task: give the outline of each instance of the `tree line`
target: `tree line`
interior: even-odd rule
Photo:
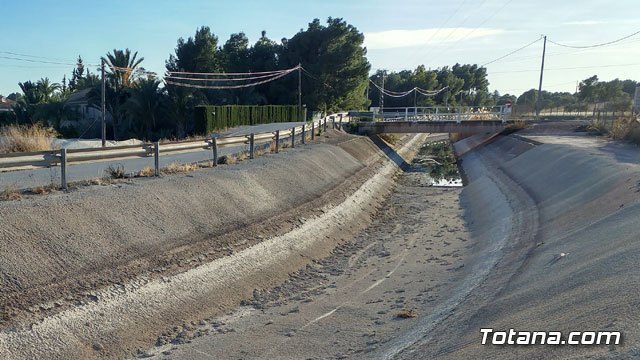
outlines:
[[[168,72],[191,73],[252,73],[288,69],[301,65],[304,69],[301,80],[302,102],[310,111],[358,110],[380,105],[380,91],[370,81],[381,87],[384,77],[384,90],[401,92],[417,87],[429,91],[444,90],[432,96],[417,94],[400,98],[384,96],[384,107],[459,105],[484,106],[501,105],[509,101],[525,108],[533,105],[538,94],[532,89],[519,96],[490,92],[486,68],[473,64],[458,64],[430,70],[421,65],[414,70],[391,72],[379,70],[370,76],[371,66],[368,62],[363,33],[340,18],[330,18],[324,23],[316,19],[290,38],[284,38],[277,41],[270,39],[265,30],[253,45],[243,32],[232,34],[223,44],[207,25],[200,27],[191,38],[178,38],[175,50],[164,63]],[[116,140],[134,137],[149,140],[164,138],[180,138],[194,133],[193,110],[200,105],[295,105],[298,101],[298,77],[296,72],[269,83],[240,89],[203,89],[183,87],[161,82],[160,77],[144,70],[144,57],[129,49],[114,49],[103,56],[106,65],[106,108],[108,116],[108,137]],[[52,126],[64,136],[75,137],[87,132],[70,125],[81,116],[67,106],[69,97],[84,91],[90,107],[100,109],[102,91],[99,69],[91,72],[79,56],[76,66],[59,84],[46,78],[19,83],[21,93],[9,95],[10,99],[17,101],[13,115],[3,113],[0,121]],[[601,82],[595,76],[581,82],[576,94],[541,92],[543,108],[557,107],[580,108],[600,103],[622,109],[629,108],[636,82],[632,80]],[[92,129],[98,131],[99,124],[92,124]]]

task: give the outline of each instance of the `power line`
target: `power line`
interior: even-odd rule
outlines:
[[[471,13],[465,17],[458,25],[455,29],[454,27],[441,42],[441,43],[445,43],[451,36],[456,30],[461,29],[461,26],[465,24],[470,17],[471,17],[472,13]],[[451,43],[450,45],[444,48],[435,56],[431,57],[431,61],[438,58],[439,57],[447,50],[451,47]],[[477,7],[477,8],[481,8],[486,2],[488,0],[482,0],[482,2]],[[458,40],[453,42],[454,43],[461,41],[462,40]]]
[[[276,76],[286,71],[276,73],[272,74],[241,78],[193,78],[187,77],[169,76],[165,76],[165,79],[180,80],[198,81],[211,82],[228,82],[251,81],[264,79]]]
[[[435,32],[433,32],[422,47],[424,48],[424,46],[430,43],[435,37],[444,27],[459,11],[467,1],[468,0],[462,0],[460,4],[458,6],[442,24],[437,28]],[[412,58],[415,57],[415,51],[414,53]]]
[[[64,63],[60,62],[56,62],[41,60],[29,59],[25,59],[7,56],[0,56],[1,59],[15,60],[20,61],[24,61],[34,63],[54,64],[59,65],[76,66],[76,64]]]
[[[285,71],[275,76],[265,80],[248,84],[234,85],[216,86],[202,85],[189,84],[167,80],[165,78],[165,83],[169,85],[202,89],[226,90],[229,89],[237,89],[251,87],[267,83],[281,78],[301,68],[300,66],[296,66],[296,67]]]
[[[483,21],[462,39],[459,41],[463,41],[473,34],[473,33],[479,29],[486,23],[494,17],[501,11],[509,5],[513,0],[508,0],[496,11],[492,12],[490,16],[488,17]]]
[[[448,86],[437,90],[426,90],[418,87],[414,87],[414,88],[407,91],[401,92],[397,92],[383,89],[372,80],[370,79],[368,80],[383,94],[391,97],[398,98],[405,97],[415,92],[425,96],[434,96],[449,88]]]
[[[16,56],[33,58],[38,59],[42,59],[60,61],[72,61],[68,59],[56,58],[48,57],[31,55],[18,53],[5,51],[0,51],[0,53],[5,54]]]
[[[556,68],[545,69],[545,71],[573,70],[584,69],[602,68],[617,67],[632,66],[636,66],[640,65],[640,63],[629,63],[627,64],[612,64],[593,66],[570,67]],[[539,68],[535,70],[523,70],[503,71],[493,72],[490,74],[505,74],[518,73],[535,72],[539,72]]]
[[[639,34],[640,34],[640,30],[636,32],[631,34],[615,40],[603,43],[591,45],[583,46],[575,46],[558,43],[550,40],[548,40],[549,42],[554,44],[558,46],[570,48],[581,49],[600,47],[613,44],[627,39]]]
[[[541,37],[534,41],[515,50],[505,55],[481,65],[481,67],[485,67],[487,65],[494,63],[514,54],[527,48],[538,42],[543,39],[543,35]]]
[[[167,71],[168,74],[191,75],[217,76],[230,76],[253,75],[258,75],[273,74],[291,70],[298,70],[298,65],[294,68],[290,69],[272,71],[256,72],[247,72],[227,73],[223,72],[221,73],[215,73],[211,72],[207,73],[203,72],[187,72],[171,71]]]

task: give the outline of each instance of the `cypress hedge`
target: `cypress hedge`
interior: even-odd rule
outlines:
[[[292,105],[278,105],[256,106],[234,105],[216,106],[210,105],[196,106],[194,113],[195,131],[199,134],[208,134],[214,131],[245,125],[255,125],[282,122],[293,122],[302,121],[302,115],[298,106]]]

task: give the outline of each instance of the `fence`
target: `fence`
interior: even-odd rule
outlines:
[[[211,152],[210,160],[213,166],[217,166],[219,149],[240,145],[248,145],[249,158],[254,158],[256,145],[269,143],[275,141],[275,153],[279,152],[281,143],[285,141],[290,141],[290,146],[295,147],[296,143],[305,143],[308,138],[315,139],[317,131],[326,131],[329,126],[333,128],[342,128],[342,121],[344,114],[335,114],[322,119],[284,130],[225,137],[213,137],[194,140],[165,143],[144,143],[146,144],[103,148],[64,149],[25,153],[0,154],[0,173],[13,171],[48,168],[59,166],[61,188],[67,189],[67,167],[76,164],[101,162],[108,160],[122,160],[136,158],[154,158],[154,170],[157,177],[160,173],[160,159],[162,155],[207,150]],[[336,122],[338,116],[340,121]]]
[[[484,107],[469,106],[445,107],[419,107],[397,108],[396,107],[384,108],[379,114],[370,113],[372,118],[379,116],[385,121],[452,121],[459,122],[464,121],[487,120],[499,120],[504,122],[510,116],[506,106]],[[362,117],[362,113],[357,113]]]

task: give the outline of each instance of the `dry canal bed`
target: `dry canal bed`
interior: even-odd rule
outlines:
[[[413,342],[415,334],[421,334],[443,315],[442,311],[470,269],[466,261],[475,244],[470,238],[462,218],[463,210],[459,205],[460,187],[433,187],[434,180],[430,177],[447,170],[446,180],[456,178],[455,165],[444,170],[434,167],[428,159],[435,153],[450,154],[448,142],[421,147],[414,159],[396,178],[394,191],[373,219],[369,227],[336,247],[328,257],[315,261],[292,275],[284,284],[272,289],[254,289],[252,299],[244,300],[241,307],[227,315],[180,326],[160,336],[156,347],[143,352],[144,356],[155,355],[165,358],[191,359],[284,358],[367,358],[392,355]]]

